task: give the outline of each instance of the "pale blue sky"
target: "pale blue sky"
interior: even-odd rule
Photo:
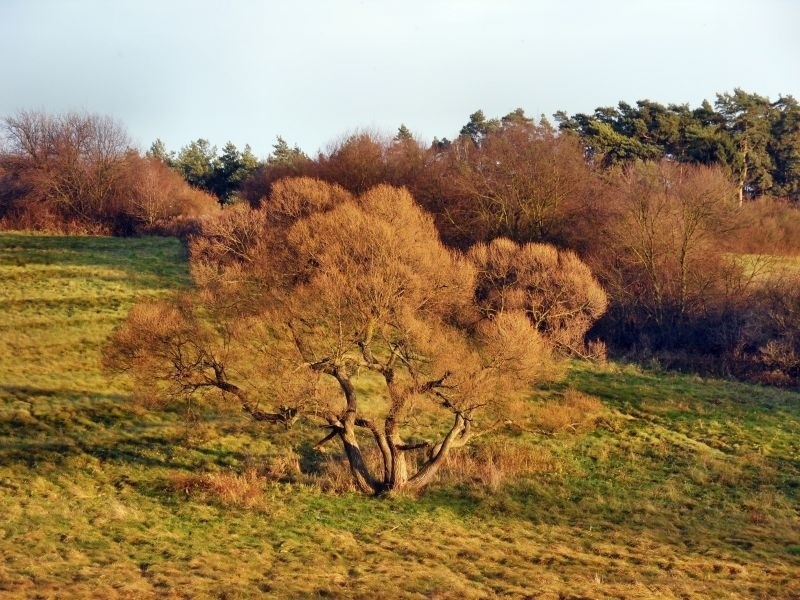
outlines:
[[[25,108],[50,111],[83,110],[116,116],[143,150],[158,136],[173,150],[201,136],[220,146],[230,139],[240,147],[248,141],[259,156],[267,156],[278,133],[311,154],[345,132],[365,126],[393,132],[401,122],[425,139],[456,135],[470,113],[481,107],[488,116],[502,116],[520,105],[531,115],[591,111],[597,106],[646,98],[657,101],[697,104],[735,86],[775,98],[781,93],[800,96],[800,0],[565,0],[558,2],[530,0],[328,0],[283,1],[227,0],[0,0],[0,116]]]

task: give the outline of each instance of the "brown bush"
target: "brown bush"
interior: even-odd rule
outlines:
[[[730,352],[737,345],[747,311],[748,295],[753,279],[742,263],[725,252],[724,241],[736,235],[740,225],[736,188],[721,169],[665,163],[633,165],[614,176],[616,193],[611,202],[611,219],[601,233],[600,245],[586,258],[612,299],[610,309],[598,332],[618,351],[623,350],[645,358],[654,354],[671,353],[689,367],[700,356],[716,357],[717,366],[721,365],[720,356]]]
[[[376,132],[362,131],[345,137],[331,144],[325,154],[320,155],[317,161],[317,175],[326,181],[337,184],[354,194],[359,195],[380,184],[392,182],[386,154],[391,141]]]
[[[572,252],[558,250],[551,245],[530,243],[520,245],[505,238],[498,238],[487,244],[479,243],[471,248],[468,255],[477,268],[476,299],[479,307],[488,315],[510,310],[523,311],[539,331],[562,351],[585,354],[584,335],[608,307],[606,294],[587,266]]]
[[[328,184],[319,179],[307,177],[292,177],[275,182],[270,197],[262,206],[269,222],[276,227],[286,227],[300,219],[308,217],[316,213],[325,212],[344,202],[353,200],[353,196],[341,186]]]
[[[4,130],[8,151],[0,160],[0,214],[2,226],[72,233],[109,233],[128,235],[143,231],[157,231],[173,219],[196,219],[219,208],[211,197],[189,187],[181,177],[157,161],[142,158],[132,149],[124,128],[113,119],[97,115],[72,113],[56,116],[32,112],[22,112],[4,120]]]
[[[733,237],[726,241],[726,247],[729,251],[746,254],[763,254],[785,256],[800,256],[800,210],[797,204],[785,200],[763,197],[754,201],[746,202],[741,209],[742,227],[740,234]]]
[[[185,221],[219,213],[220,208],[217,199],[208,193],[198,189],[190,187],[178,173],[170,169],[159,160],[129,156],[127,160],[126,179],[125,184],[127,194],[119,209],[134,220],[139,228],[149,230],[168,224],[172,219]]]
[[[37,231],[47,233],[65,235],[108,235],[112,233],[112,226],[99,222],[80,220],[76,218],[67,218],[55,207],[47,202],[31,199],[22,199],[13,203],[0,218],[0,230],[11,231]]]
[[[428,189],[418,183],[413,190],[424,206],[436,214],[438,226],[446,242],[461,247],[503,236],[519,242],[548,242],[578,249],[590,228],[583,225],[587,221],[597,226],[602,204],[593,202],[601,186],[586,163],[580,143],[570,135],[558,135],[547,125],[514,122],[488,132],[478,143],[463,135],[427,163]]]
[[[776,272],[762,283],[752,296],[751,311],[741,338],[741,349],[745,359],[745,365],[756,379],[765,383],[786,386],[796,384],[800,377],[800,278],[797,274]]]

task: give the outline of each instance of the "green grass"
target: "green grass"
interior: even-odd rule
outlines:
[[[0,247],[0,598],[249,598],[256,597],[435,598],[797,598],[800,591],[800,394],[775,389],[682,375],[647,372],[631,366],[574,364],[565,382],[536,392],[534,402],[556,396],[569,385],[603,400],[605,416],[587,433],[548,436],[525,433],[510,434],[514,443],[536,445],[552,455],[551,468],[490,487],[473,482],[435,485],[420,498],[370,499],[351,494],[325,493],[302,477],[297,484],[258,480],[259,496],[248,505],[228,504],[213,494],[178,489],[175,480],[204,473],[238,473],[284,453],[283,438],[247,421],[234,409],[217,411],[198,424],[188,424],[180,408],[152,413],[133,402],[126,379],[110,378],[100,370],[100,347],[137,298],[160,295],[189,283],[183,251],[178,241],[158,238],[122,239],[1,234]],[[305,447],[303,426],[288,433],[289,444],[308,461],[320,459]]]

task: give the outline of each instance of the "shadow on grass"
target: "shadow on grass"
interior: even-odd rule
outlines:
[[[186,261],[187,251],[185,245],[175,238],[150,237],[136,238],[124,238],[81,236],[56,236],[1,233],[0,238],[0,263],[22,265],[54,265],[60,267],[71,266],[123,270],[140,285],[148,287],[163,287],[166,278],[171,284],[188,282],[188,271]]]
[[[110,463],[168,468],[191,471],[197,470],[199,464],[212,464],[218,467],[229,467],[241,464],[245,457],[239,452],[225,450],[201,448],[191,448],[187,456],[180,460],[175,458],[176,449],[183,446],[183,438],[180,434],[172,436],[140,436],[107,440],[100,442],[85,441],[79,437],[51,436],[33,440],[1,436],[0,441],[0,465],[11,466],[15,463],[31,468],[46,464],[60,465],[72,457],[86,456]]]
[[[129,396],[123,394],[113,393],[105,393],[94,390],[87,390],[67,388],[51,388],[23,385],[0,385],[0,392],[4,392],[13,396],[18,400],[25,401],[32,397],[60,397],[68,399],[87,398],[94,398],[105,400],[120,402],[127,400]]]
[[[16,463],[32,467],[49,463],[60,465],[69,459],[85,455],[103,461],[190,470],[206,464],[224,467],[240,464],[246,458],[241,452],[190,446],[180,412],[164,411],[162,421],[143,420],[142,414],[131,406],[127,394],[103,393],[91,390],[70,390],[20,385],[1,385],[0,390],[0,465],[10,466]]]

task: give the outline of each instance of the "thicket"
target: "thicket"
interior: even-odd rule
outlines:
[[[188,185],[180,175],[168,169],[161,161],[141,156],[132,147],[124,128],[111,118],[96,115],[75,113],[53,116],[38,112],[21,112],[3,120],[3,151],[0,155],[0,227],[7,229],[27,229],[58,232],[130,235],[140,233],[182,234],[197,230],[197,218],[217,212],[218,204],[214,197]]]
[[[478,110],[454,140],[436,140],[429,146],[420,143],[402,126],[394,139],[364,131],[338,141],[314,159],[301,154],[283,154],[280,161],[263,164],[243,187],[243,195],[253,207],[267,203],[272,185],[289,172],[331,181],[356,194],[382,182],[405,187],[434,218],[441,237],[449,246],[465,250],[502,236],[518,243],[546,243],[574,251],[589,265],[609,294],[609,311],[588,335],[601,338],[615,353],[668,366],[795,384],[791,363],[800,352],[796,335],[786,333],[793,312],[788,299],[796,295],[797,279],[777,269],[770,256],[795,254],[800,226],[800,214],[795,205],[800,159],[800,135],[797,103],[789,96],[775,102],[739,91],[718,97],[715,110],[708,102],[692,112],[688,107],[641,101],[635,109],[621,102],[619,109],[597,109],[594,116],[560,114],[558,131],[544,119],[537,123],[518,110],[498,119],[488,119]],[[784,198],[748,198],[765,193],[784,194]]]
[[[524,311],[549,342],[575,353],[587,353],[586,338],[602,340],[591,346],[645,361],[789,384],[796,383],[800,336],[793,333],[797,282],[789,260],[777,261],[768,257],[794,257],[800,249],[800,213],[795,206],[800,188],[800,108],[790,95],[775,101],[737,89],[693,110],[687,105],[662,105],[648,100],[597,109],[591,114],[556,114],[557,128],[543,118],[536,122],[519,109],[501,118],[489,118],[477,110],[454,138],[421,143],[402,125],[394,137],[364,130],[340,139],[312,158],[279,137],[270,156],[262,162],[228,144],[221,154],[203,138],[173,154],[157,141],[144,158],[132,149],[119,124],[93,115],[50,116],[25,112],[5,119],[5,142],[0,159],[0,224],[5,227],[104,232],[201,232],[211,240],[229,236],[229,255],[246,256],[267,235],[250,216],[266,211],[275,227],[285,227],[383,184],[405,189],[432,219],[443,244],[503,271],[504,284],[485,294],[485,311],[500,306]],[[608,293],[608,308],[598,323],[599,305],[575,306],[569,297],[544,309],[524,298],[543,284],[526,274],[526,263],[560,269],[572,256],[592,272]],[[336,185],[320,194],[317,180]],[[198,219],[221,211],[220,215],[201,226]],[[552,335],[553,323],[560,323],[559,338]],[[513,293],[500,291],[506,284],[517,287]],[[224,231],[236,221],[236,236]],[[241,198],[252,212],[235,203]]]

